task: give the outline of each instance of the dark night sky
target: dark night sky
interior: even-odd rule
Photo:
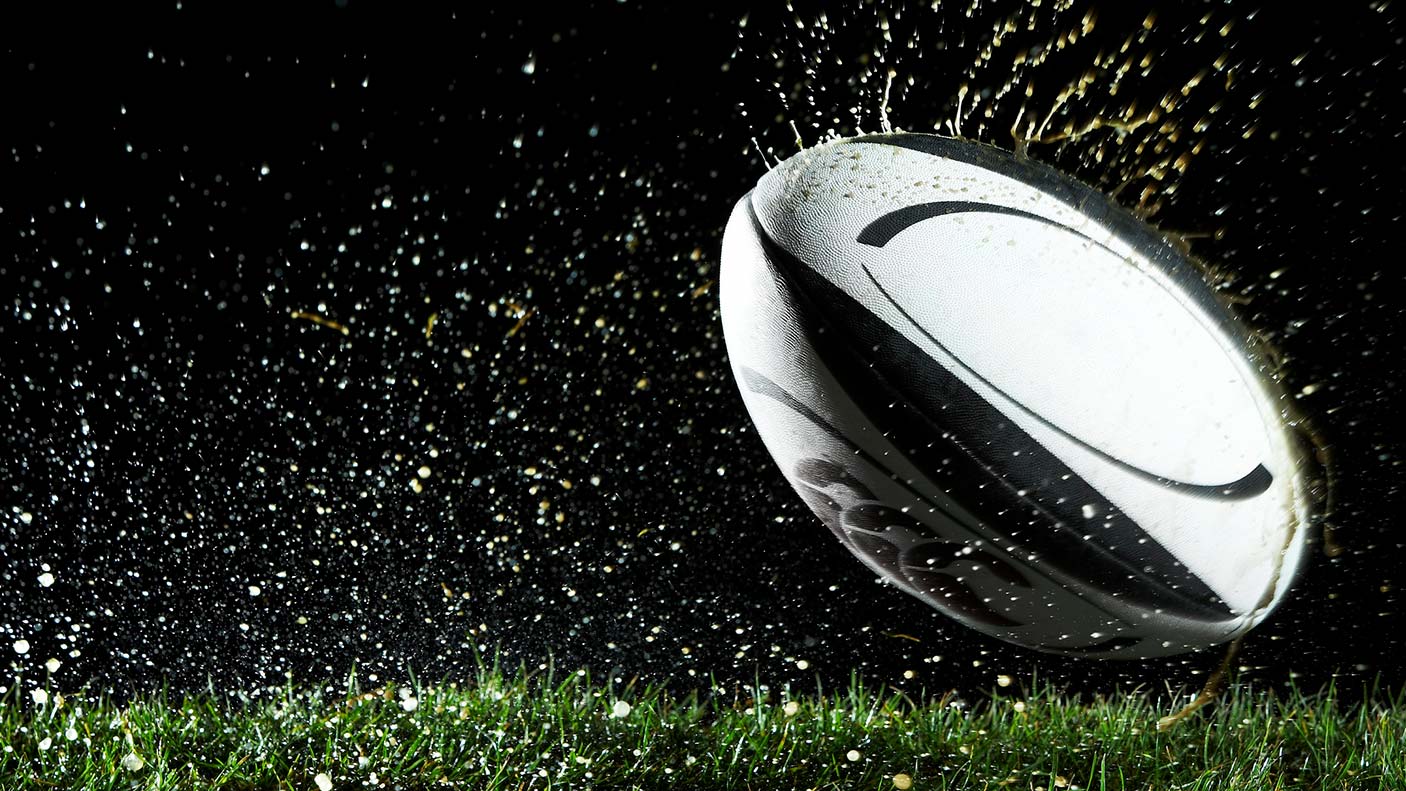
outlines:
[[[478,651],[650,679],[840,683],[856,672],[910,689],[987,688],[998,673],[1042,675],[1104,689],[1119,683],[1192,683],[1216,653],[1134,664],[1050,658],[984,639],[874,580],[798,502],[753,433],[728,370],[715,297],[720,233],[730,207],[766,168],[759,154],[794,151],[793,120],[809,143],[826,131],[875,131],[884,70],[899,72],[894,123],[921,132],[952,114],[961,74],[1010,2],[966,16],[963,5],[835,5],[817,37],[818,11],[719,12],[710,4],[589,3],[555,15],[508,3],[473,18],[435,11],[412,19],[356,2],[312,4],[278,23],[289,45],[220,36],[227,19],[172,8],[159,20],[97,20],[143,31],[90,45],[13,44],[0,61],[5,110],[0,146],[0,656],[30,685],[57,659],[58,687],[203,686],[211,676],[230,689],[341,676],[353,665],[382,678],[463,676]],[[1335,445],[1343,557],[1316,555],[1292,599],[1246,644],[1246,681],[1316,683],[1336,674],[1406,681],[1395,504],[1403,491],[1398,386],[1403,370],[1400,254],[1387,241],[1402,216],[1403,26],[1399,11],[1341,2],[1313,20],[1239,4],[1167,4],[1142,45],[1158,64],[1128,88],[1151,103],[1226,52],[1237,67],[1233,85],[1217,70],[1187,103],[1224,101],[1194,136],[1207,141],[1154,218],[1170,231],[1223,231],[1192,249],[1231,275],[1245,315],[1288,354],[1287,382]],[[1037,73],[1048,91],[1141,29],[1143,19],[1104,9],[1093,32]],[[1096,184],[1120,180],[1092,140],[1032,151]],[[157,23],[177,23],[184,34],[152,36]],[[986,129],[982,138],[1009,147],[1010,134]],[[1088,97],[1073,112],[1097,113],[1103,100]]]

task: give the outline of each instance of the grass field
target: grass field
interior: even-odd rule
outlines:
[[[284,789],[439,788],[488,789],[610,788],[745,789],[1237,789],[1406,789],[1406,710],[1401,697],[1374,693],[1364,705],[1341,705],[1331,689],[1318,695],[1272,695],[1239,687],[1169,731],[1156,731],[1156,720],[1183,701],[1135,693],[1080,699],[1019,681],[967,703],[940,694],[921,700],[856,685],[836,694],[720,689],[679,698],[651,688],[593,682],[586,674],[502,673],[489,667],[470,683],[361,689],[354,681],[316,688],[289,687],[274,697],[256,700],[210,695],[180,698],[158,695],[120,705],[100,698],[11,690],[0,703],[0,789]]]

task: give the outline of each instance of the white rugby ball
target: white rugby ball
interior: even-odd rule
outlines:
[[[1305,458],[1282,394],[1252,350],[1251,334],[1222,306],[1193,263],[1159,233],[1097,191],[1039,163],[984,145],[929,135],[889,134],[840,140],[802,151],[768,172],[732,212],[723,241],[720,299],[727,349],[743,399],[762,440],[798,494],[853,553],[888,581],[974,629],[1026,647],[1085,656],[1152,657],[1202,648],[1236,638],[1264,619],[1286,595],[1304,554],[1312,512]]]

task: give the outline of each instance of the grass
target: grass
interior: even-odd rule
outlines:
[[[505,673],[486,667],[472,683],[361,690],[355,680],[324,687],[288,687],[263,700],[208,694],[178,698],[161,694],[119,704],[107,698],[12,690],[0,698],[0,789],[281,789],[440,788],[485,789],[635,788],[720,789],[1091,789],[1406,789],[1406,699],[1377,694],[1358,705],[1341,704],[1331,689],[1321,694],[1271,694],[1239,687],[1170,731],[1158,732],[1154,723],[1173,706],[1168,697],[1134,693],[1079,699],[1038,684],[998,689],[969,706],[946,694],[915,702],[905,695],[853,685],[841,693],[807,695],[743,688],[676,697],[657,688],[595,683],[587,674]]]

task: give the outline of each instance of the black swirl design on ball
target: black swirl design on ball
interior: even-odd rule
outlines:
[[[977,575],[992,575],[1001,582],[988,581],[983,587],[1011,585],[1033,590],[1033,585],[1015,565],[982,548],[942,539],[932,528],[897,509],[879,502],[873,492],[842,466],[823,459],[808,458],[796,463],[795,474],[802,497],[849,549],[899,587],[919,597],[948,615],[996,627],[1013,627],[1023,625],[992,607],[967,581]]]
[[[847,470],[839,465],[824,459],[806,457],[797,463],[794,473],[797,484],[794,488],[810,508],[835,535],[853,552],[857,552],[854,542],[842,527],[841,516],[847,504],[878,499],[875,494]]]

